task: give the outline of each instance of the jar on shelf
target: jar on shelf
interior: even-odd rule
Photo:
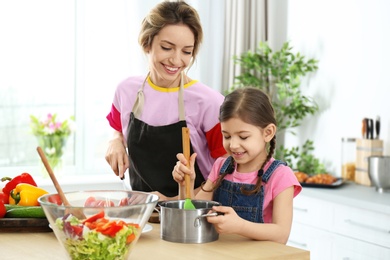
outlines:
[[[341,140],[341,177],[346,180],[349,180],[354,181],[355,179],[356,157],[356,138],[351,138],[343,137]]]

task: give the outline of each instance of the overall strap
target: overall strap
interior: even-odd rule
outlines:
[[[232,156],[229,156],[225,161],[220,170],[220,174],[219,172],[220,175],[227,173],[230,174],[234,172],[234,160]]]
[[[286,165],[288,164],[284,162],[279,160],[274,160],[265,173],[262,177],[262,181],[266,183],[269,179],[276,168],[281,165]]]
[[[263,179],[261,180],[266,183],[269,179],[276,168],[280,165],[286,165],[288,164],[284,162],[279,160],[274,160],[265,173],[264,172],[262,169],[258,171],[258,177]],[[221,168],[220,169],[220,175],[223,174],[227,173],[230,174],[234,172],[234,159],[230,155],[225,161]]]

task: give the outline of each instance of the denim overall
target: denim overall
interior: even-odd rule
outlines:
[[[264,185],[261,186],[261,191],[255,194],[246,195],[241,192],[240,188],[242,187],[247,190],[251,190],[257,185],[249,184],[235,183],[224,179],[221,184],[216,190],[214,194],[213,200],[219,202],[224,206],[229,206],[233,208],[240,217],[249,221],[259,223],[264,223],[263,216],[264,187]],[[274,161],[263,175],[263,170],[259,170],[258,177],[261,178],[264,183],[267,183],[274,171],[279,165],[286,165],[286,163],[278,160],[274,160]],[[230,155],[226,160],[220,170],[220,174],[226,173],[230,174],[234,172],[234,160]]]

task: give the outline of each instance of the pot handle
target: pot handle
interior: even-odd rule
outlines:
[[[201,225],[200,219],[206,217],[211,217],[220,215],[224,215],[224,213],[218,212],[213,212],[211,213],[203,214],[199,216],[196,217],[194,221],[194,227],[200,227]]]

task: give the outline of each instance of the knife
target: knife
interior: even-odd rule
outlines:
[[[373,119],[369,118],[371,119],[368,119],[368,126],[369,124],[368,131],[368,139],[374,139],[374,123]]]
[[[363,118],[362,123],[362,138],[365,139],[367,134],[367,119],[365,118]]]
[[[375,129],[376,135],[375,139],[379,139],[380,133],[380,118],[381,117],[377,116],[375,122]]]

